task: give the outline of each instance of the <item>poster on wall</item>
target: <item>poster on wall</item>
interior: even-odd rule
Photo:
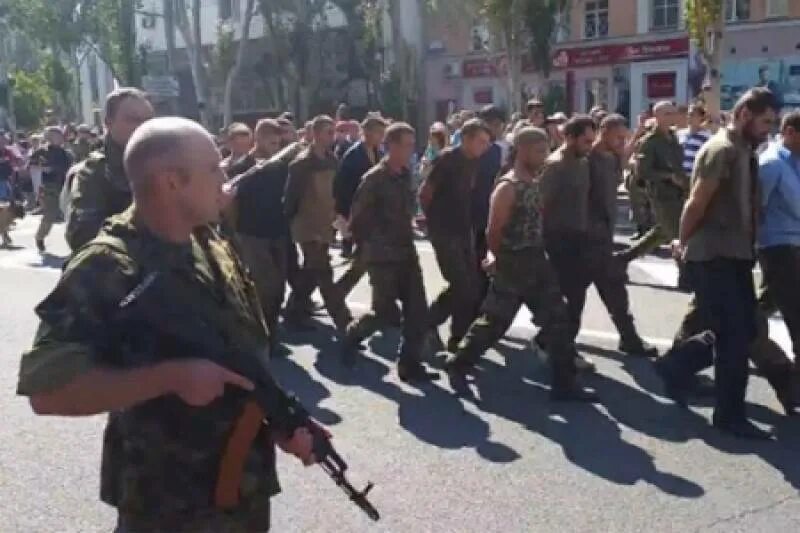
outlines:
[[[723,61],[721,87],[721,107],[725,110],[731,109],[742,94],[750,88],[756,86],[768,87],[777,97],[781,107],[786,108],[800,107],[800,55],[777,58],[763,59],[729,60]]]

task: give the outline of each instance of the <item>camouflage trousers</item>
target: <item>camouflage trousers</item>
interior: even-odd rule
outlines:
[[[452,317],[450,338],[457,342],[462,339],[474,317],[479,304],[479,286],[476,266],[477,262],[474,246],[471,238],[432,237],[431,241],[440,271],[448,286],[435,298],[430,307],[429,316],[429,327],[435,328],[444,323],[448,318]]]
[[[197,515],[170,519],[166,524],[163,520],[155,520],[134,516],[119,514],[117,524],[114,533],[262,533],[270,530],[270,505],[268,500],[258,512],[259,517],[242,516],[212,509]]]
[[[400,301],[402,316],[402,345],[400,351],[400,360],[407,362],[419,361],[427,327],[427,315],[428,311],[422,273],[416,254],[404,261],[372,263],[366,265],[372,291],[372,310],[352,322],[348,329],[348,339],[358,343],[380,329],[395,325],[396,301]]]
[[[304,302],[309,299],[315,288],[319,289],[328,312],[332,319],[338,331],[344,332],[353,318],[344,301],[344,297],[335,285],[333,278],[333,271],[330,263],[329,244],[321,242],[299,243],[303,258],[303,262],[295,293],[292,297],[293,302]],[[289,310],[290,314],[297,310]]]
[[[61,215],[59,200],[60,190],[50,185],[43,185],[41,191],[41,197],[42,217],[35,236],[35,240],[43,240],[48,236],[54,224],[60,219]]]
[[[645,187],[637,183],[633,179],[629,179],[626,183],[626,187],[629,193],[630,209],[631,219],[638,229],[646,231],[652,228],[655,223],[651,203],[646,191]]]
[[[238,246],[241,250],[242,257],[250,272],[256,287],[267,324],[270,329],[270,334],[274,335],[278,323],[280,311],[284,298],[287,274],[287,253],[286,239],[265,239],[239,233],[237,236]]]
[[[629,346],[639,344],[641,339],[635,329],[633,317],[631,313],[624,266],[613,255],[613,239],[591,239],[583,237],[571,238],[567,236],[560,236],[548,241],[547,252],[557,275],[559,285],[566,300],[570,324],[570,334],[572,339],[576,338],[579,332],[588,289],[594,284],[603,303],[620,335],[621,343]]]
[[[675,186],[662,184],[649,186],[648,189],[655,217],[655,225],[634,245],[624,253],[630,258],[637,258],[653,252],[661,246],[669,243],[678,237],[681,216],[685,199],[683,192]]]
[[[497,274],[492,278],[487,295],[480,308],[480,316],[472,323],[458,348],[457,359],[468,365],[472,365],[507,332],[521,306],[526,305],[533,315],[534,323],[541,328],[541,338],[546,345],[551,358],[554,386],[565,385],[572,382],[575,376],[575,360],[577,352],[570,332],[571,328],[566,304],[560,290],[556,274],[542,248],[497,258]]]
[[[368,268],[363,258],[363,254],[357,249],[354,255],[347,271],[337,280],[336,285],[345,298],[346,298],[367,272]]]

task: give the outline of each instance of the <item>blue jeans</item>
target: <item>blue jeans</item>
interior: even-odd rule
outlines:
[[[693,311],[704,325],[703,329],[715,331],[716,339],[714,349],[698,354],[696,348],[682,344],[675,346],[663,359],[664,368],[679,382],[688,382],[694,374],[714,364],[715,369],[716,399],[715,420],[727,421],[745,418],[745,394],[749,375],[748,370],[749,347],[756,335],[756,298],[752,272],[753,261],[720,258],[709,261],[686,263],[686,272],[695,294]]]

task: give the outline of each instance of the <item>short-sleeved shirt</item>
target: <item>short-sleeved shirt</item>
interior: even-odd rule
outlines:
[[[31,350],[22,355],[17,393],[29,395],[55,390],[93,368],[127,368],[176,355],[156,353],[157,347],[175,346],[151,329],[142,329],[129,335],[105,334],[116,329],[113,319],[121,301],[142,281],[141,265],[132,255],[100,241],[107,235],[115,236],[141,256],[158,262],[159,268],[205,295],[221,313],[233,314],[248,334],[267,342],[267,333],[252,285],[228,245],[210,230],[198,231],[187,244],[172,244],[161,240],[134,222],[132,208],[108,220],[99,237],[72,255],[55,289],[35,309],[41,321]],[[159,530],[179,530],[181,521],[213,509],[213,498],[222,452],[228,437],[249,396],[233,389],[203,409],[188,406],[175,395],[162,396],[110,414],[104,436],[101,475],[101,498],[124,515],[145,522],[159,524]],[[264,428],[248,454],[240,487],[240,506],[231,511],[232,515],[244,516],[263,529],[268,522],[267,499],[278,491],[274,460],[274,448]]]
[[[719,186],[696,232],[687,242],[686,259],[690,261],[708,261],[719,258],[752,260],[754,256],[755,214],[757,199],[757,163],[752,145],[733,130],[726,128],[717,132],[701,149],[697,156],[692,178],[692,184],[699,180],[715,180],[719,182]]]
[[[434,188],[433,198],[425,213],[429,234],[435,238],[468,238],[472,230],[472,192],[478,168],[478,160],[470,160],[464,153],[461,147],[444,149],[433,164],[431,171],[426,179]]]
[[[42,184],[48,187],[60,190],[64,183],[68,171],[72,163],[71,157],[67,151],[61,147],[52,145],[45,148],[41,148],[32,154],[31,163],[49,169],[42,172]]]

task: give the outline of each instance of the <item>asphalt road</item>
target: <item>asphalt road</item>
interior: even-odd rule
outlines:
[[[382,521],[371,524],[316,467],[306,469],[284,455],[279,460],[283,493],[272,501],[275,532],[513,532],[742,531],[753,532],[800,531],[800,421],[781,418],[776,400],[763,379],[754,375],[749,388],[750,415],[760,424],[776,426],[778,442],[749,443],[722,436],[709,427],[710,407],[701,404],[684,413],[663,399],[659,383],[647,361],[625,358],[614,350],[617,340],[612,324],[595,294],[591,293],[584,318],[580,349],[596,361],[600,373],[585,380],[602,395],[603,405],[553,405],[547,401],[547,373],[526,348],[533,331],[528,316],[521,312],[508,336],[485,359],[477,376],[478,402],[453,397],[446,381],[418,389],[400,383],[393,368],[398,337],[394,331],[376,335],[356,370],[347,372],[339,363],[328,319],[322,319],[316,333],[288,336],[291,358],[275,361],[276,373],[332,431],[338,448],[348,461],[353,482],[376,482],[371,498],[382,514]],[[32,248],[36,217],[27,217],[12,234],[21,249],[0,251],[0,332],[4,348],[0,368],[0,498],[0,532],[110,532],[115,521],[113,510],[98,501],[99,456],[104,417],[67,419],[34,417],[24,399],[14,396],[19,356],[30,344],[37,324],[32,309],[56,282],[60,260],[67,252],[59,225],[48,240],[49,254],[42,257]],[[673,334],[684,311],[688,297],[669,289],[676,275],[669,260],[651,258],[632,264],[630,294],[640,332],[663,350]],[[419,244],[429,296],[442,286],[429,245]],[[369,289],[364,281],[350,296],[354,310],[361,313],[369,302]],[[788,349],[788,335],[779,320],[773,320],[773,337]]]

